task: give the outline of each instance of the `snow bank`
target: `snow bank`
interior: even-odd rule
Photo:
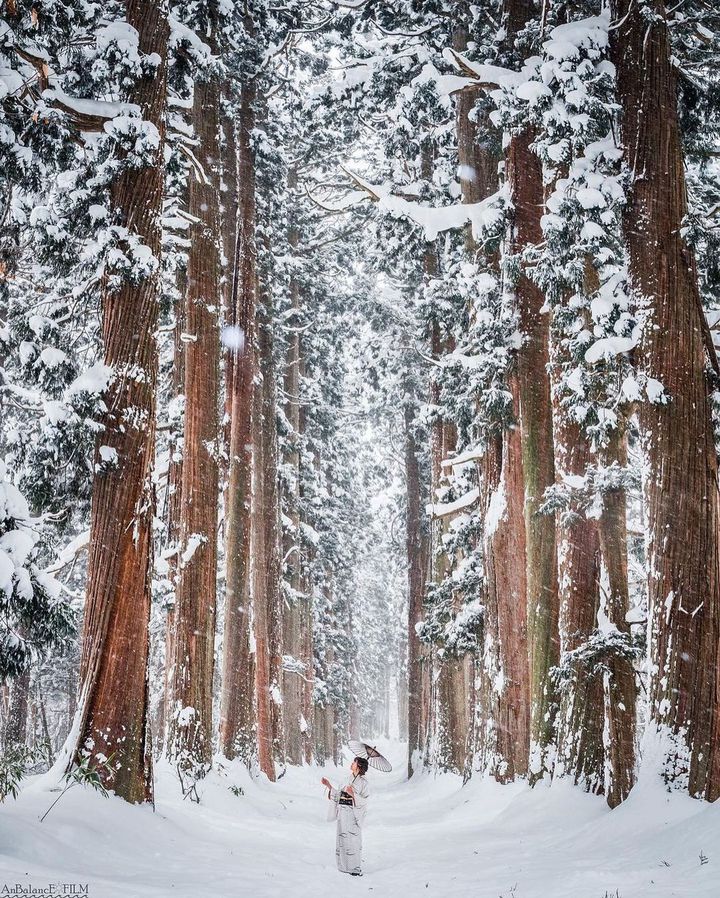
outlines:
[[[364,834],[365,876],[356,883],[334,869],[334,825],[325,821],[326,802],[320,776],[340,786],[345,774],[333,766],[290,768],[278,783],[252,779],[241,764],[225,762],[202,783],[200,806],[181,800],[171,770],[162,764],[156,772],[156,812],[74,787],[41,824],[37,821],[56,796],[40,778],[28,785],[17,802],[4,806],[0,822],[0,882],[39,886],[58,881],[88,883],[90,898],[190,898],[211,894],[215,898],[281,898],[333,898],[356,891],[382,898],[426,896],[432,898],[602,898],[607,895],[629,898],[717,898],[720,833],[720,808],[664,792],[658,778],[643,779],[624,806],[610,812],[601,798],[586,795],[564,782],[530,791],[523,783],[504,786],[473,779],[465,788],[458,777],[419,775],[404,783],[405,746],[382,742],[395,770],[389,776],[370,770],[371,802]]]

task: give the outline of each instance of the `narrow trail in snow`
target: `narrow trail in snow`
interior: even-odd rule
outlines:
[[[278,783],[253,782],[242,765],[232,765],[206,778],[200,806],[182,801],[170,769],[157,769],[157,812],[78,788],[65,795],[42,825],[38,819],[56,797],[41,778],[31,781],[18,800],[0,809],[0,885],[46,888],[49,883],[88,884],[87,898],[334,898],[352,895],[393,898],[604,898],[689,898],[719,898],[720,808],[668,794],[655,784],[640,787],[619,810],[610,813],[601,799],[567,786],[529,790],[524,785],[502,786],[478,779],[463,787],[458,777],[421,775],[404,781],[404,745],[394,742],[387,753],[395,768],[390,775],[370,770],[371,800],[364,831],[364,877],[353,879],[335,868],[335,824],[326,820],[327,800],[319,779],[325,774],[336,786],[346,782],[347,768],[319,767],[289,768]]]

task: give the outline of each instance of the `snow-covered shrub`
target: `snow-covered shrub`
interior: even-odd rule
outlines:
[[[74,629],[74,619],[70,606],[62,596],[59,582],[42,571],[35,562],[38,551],[39,534],[36,528],[38,522],[32,520],[27,503],[17,488],[9,481],[5,464],[0,462],[0,676],[4,679],[15,677],[27,669],[34,657],[42,654],[48,647],[70,636]]]

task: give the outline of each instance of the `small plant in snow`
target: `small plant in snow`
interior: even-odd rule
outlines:
[[[115,771],[112,765],[112,756],[103,759],[97,758],[92,764],[90,756],[84,757],[65,774],[65,785],[60,794],[50,806],[40,819],[42,823],[50,812],[65,794],[74,786],[78,784],[89,787],[107,797],[108,791],[100,774],[102,770],[106,779],[112,779]]]
[[[196,760],[189,751],[183,750],[178,755],[176,765],[176,769],[182,792],[184,799],[187,798],[196,803],[200,804],[200,795],[198,791],[198,784],[206,775],[209,771],[209,767],[205,764]]]
[[[18,798],[20,783],[24,776],[27,769],[35,760],[35,756],[32,750],[26,745],[12,745],[6,747],[0,756],[0,803],[4,802],[7,797]]]
[[[100,792],[106,798],[108,793],[106,788],[100,775],[101,770],[111,779],[114,774],[114,770],[112,766],[112,757],[102,760],[96,760],[95,764],[91,765],[89,757],[86,757],[66,774],[66,779],[70,785],[77,784],[90,787],[96,791]]]

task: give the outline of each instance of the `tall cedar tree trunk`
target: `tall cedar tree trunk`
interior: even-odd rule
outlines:
[[[221,525],[218,535],[220,542],[227,546],[228,508],[230,469],[230,447],[232,436],[233,371],[236,358],[241,348],[241,340],[236,321],[236,300],[237,280],[236,259],[238,248],[240,216],[240,202],[238,178],[239,154],[237,141],[238,119],[234,101],[238,98],[233,84],[226,81],[223,85],[220,118],[221,145],[220,208],[223,271],[222,280],[222,310],[220,323],[222,328],[221,366],[222,380],[221,388],[222,418],[220,426],[221,437],[219,474],[222,503]],[[219,680],[220,694],[222,694],[222,671]]]
[[[277,394],[273,347],[272,321],[268,313],[259,322],[259,361],[262,370],[263,442],[263,524],[265,532],[264,541],[266,562],[265,575],[265,592],[268,620],[269,673],[268,686],[271,698],[270,703],[273,757],[280,762],[284,762],[284,742],[283,709],[281,689],[283,644],[283,625],[281,581],[279,476],[278,465]],[[263,305],[269,310],[270,296],[265,294]]]
[[[177,583],[180,541],[182,465],[182,431],[179,427],[170,437],[168,448],[169,457],[166,496],[167,545],[171,554],[168,559],[168,578],[175,591]],[[171,390],[173,399],[182,396],[184,391],[184,346],[181,338],[184,331],[185,317],[185,297],[186,281],[184,276],[178,278],[180,290],[175,303],[175,318]],[[167,742],[170,711],[172,704],[173,673],[175,666],[175,597],[167,608],[165,630],[165,657],[163,711],[161,718],[165,725],[164,738]]]
[[[558,525],[558,553],[560,616],[559,626],[562,656],[586,643],[597,627],[597,615],[600,597],[599,539],[596,521],[586,515],[576,499],[571,498],[569,507],[560,513]],[[590,669],[581,662],[573,665],[571,678],[562,687],[557,724],[558,753],[555,774],[570,776],[587,791],[599,794],[604,792],[604,693],[602,672]],[[585,476],[591,460],[589,440],[579,424],[571,419],[566,408],[556,396],[554,402],[556,466],[559,483],[565,483],[568,478]]]
[[[221,93],[218,81],[211,77],[195,82],[191,117],[197,141],[198,170],[192,167],[189,188],[189,211],[191,220],[186,292],[185,407],[181,503],[180,542],[175,609],[175,658],[170,728],[169,756],[175,760],[181,779],[187,774],[191,781],[205,774],[212,760],[212,695],[216,601],[218,504],[219,486],[219,305],[222,299],[221,235],[219,202],[220,136],[219,110]]]
[[[648,516],[648,594],[651,613],[650,653],[651,667],[649,739],[658,739],[664,780],[694,796],[715,800],[720,794],[720,603],[718,477],[706,361],[716,363],[701,305],[694,255],[681,236],[687,200],[677,105],[677,85],[663,3],[659,0],[642,3],[613,0],[610,13],[619,26],[611,32],[625,153],[632,175],[624,219],[631,283],[638,296],[644,298],[647,319],[637,351],[637,362],[646,375],[661,383],[669,401],[642,402],[639,412],[645,471],[644,489]]]
[[[519,428],[512,426],[489,438],[481,462],[481,498],[485,521],[484,532],[485,594],[483,667],[479,737],[483,766],[498,782],[508,782],[527,774],[530,742],[530,703],[527,628],[524,497],[521,436]],[[519,414],[517,376],[512,373],[509,384],[516,420]]]
[[[220,479],[222,498],[222,513],[218,539],[224,544],[227,555],[231,458],[233,384],[233,376],[236,359],[243,347],[236,319],[236,257],[238,252],[240,219],[238,175],[239,157],[237,138],[237,115],[229,114],[225,104],[232,104],[234,97],[232,86],[227,81],[223,87],[223,104],[221,108],[221,202],[220,208],[223,261],[221,335],[222,410],[223,414],[221,424]],[[220,676],[220,697],[222,702],[222,686],[225,670],[224,637],[223,633],[222,666]],[[225,565],[226,576],[225,603],[227,599],[227,559]],[[226,622],[225,608],[223,608],[223,630]]]
[[[468,732],[471,720],[470,699],[470,679],[465,658],[446,655],[438,663],[434,709],[435,714],[436,762],[441,768],[464,775],[467,765]],[[457,433],[454,422],[435,422],[432,433],[432,488],[434,496],[443,483],[442,462],[456,451]],[[443,537],[448,533],[453,519],[452,514],[433,519],[433,581],[439,586],[450,574],[451,562],[459,560],[449,558],[443,547]],[[438,324],[433,324],[433,357],[438,358],[454,349],[452,341],[441,341]],[[437,382],[431,385],[431,402],[437,404],[440,398]],[[460,612],[459,598],[456,594],[453,598],[453,614]]]
[[[239,162],[238,137],[238,116],[230,115],[223,110],[221,120],[222,143],[221,148],[222,173],[221,212],[223,255],[223,305],[222,324],[233,337],[225,342],[222,363],[225,383],[222,456],[223,466],[222,476],[224,509],[227,509],[229,480],[232,407],[233,393],[232,384],[234,364],[241,348],[236,318],[237,259],[240,219],[240,201],[238,177]],[[223,106],[233,100],[232,87],[227,82],[223,88]],[[226,539],[227,513],[224,518],[224,536]]]
[[[557,523],[559,622],[561,661],[565,662],[566,654],[582,647],[597,628],[600,599],[600,580],[599,535],[596,520],[586,514],[578,495],[571,492],[568,507],[559,513]],[[605,755],[604,744],[605,710],[604,679],[600,668],[577,659],[569,668],[569,675],[559,688],[557,726],[557,763],[553,775],[570,777],[586,791],[601,795],[605,789]],[[575,479],[585,477],[593,458],[589,437],[582,426],[574,419],[561,385],[562,371],[572,363],[563,327],[553,319],[550,329],[550,340],[553,424],[557,484],[572,486]],[[592,295],[600,286],[591,258],[586,257],[583,289],[586,296]],[[561,318],[572,296],[567,292],[559,297],[559,306],[551,315]],[[562,166],[557,177],[567,176]],[[592,326],[587,314],[585,326]],[[550,184],[548,194],[556,185]]]
[[[470,755],[479,747],[483,768],[500,782],[508,782],[527,774],[530,737],[529,672],[527,637],[527,606],[525,550],[524,490],[520,431],[515,425],[488,437],[478,468],[481,507],[485,523],[483,537],[484,574],[485,579],[482,656],[478,665],[480,688],[476,712],[478,746],[470,746]],[[457,107],[458,152],[460,165],[469,176],[461,179],[463,203],[476,203],[493,194],[498,186],[498,166],[501,156],[499,134],[494,133],[487,109],[476,106],[482,91],[466,90],[459,95]],[[510,378],[514,417],[519,420],[518,377],[513,373]],[[469,228],[466,240],[469,254],[475,255],[479,250]],[[467,35],[460,30],[454,48],[461,52],[466,48]]]
[[[240,757],[248,763],[255,753],[254,655],[251,651],[250,520],[252,476],[253,400],[256,288],[255,199],[255,163],[251,137],[255,124],[255,79],[247,79],[242,86],[237,138],[239,202],[232,288],[232,317],[230,323],[235,329],[236,338],[226,361],[226,385],[229,409],[229,435],[228,484],[226,492],[226,590],[220,718],[220,749],[227,758]]]
[[[148,741],[148,664],[152,553],[152,526],[155,504],[152,476],[155,433],[156,380],[158,363],[155,336],[158,311],[159,279],[158,272],[137,282],[126,281],[114,292],[105,281],[102,306],[104,361],[114,372],[104,398],[108,410],[95,446],[87,588],[80,669],[80,722],[75,761],[89,751],[91,767],[101,755],[112,760],[97,769],[102,783],[129,802],[152,800],[151,756]],[[156,127],[161,138],[151,165],[125,169],[111,187],[111,205],[119,224],[129,227],[158,259],[161,251],[161,227],[163,184],[164,114],[166,92],[168,27],[166,6],[141,0],[127,0],[126,11],[127,23],[138,31],[140,52],[155,55],[162,61],[154,75],[138,79],[127,98],[140,106],[144,119]],[[117,453],[117,464],[110,466],[103,462],[99,449],[109,446]]]
[[[467,737],[468,711],[464,693],[465,679],[462,661],[450,655],[440,658],[435,653],[436,674],[433,678],[435,693],[433,703],[435,746],[435,761],[440,768],[462,774],[465,767],[465,752]],[[442,463],[456,448],[456,430],[452,422],[438,420],[433,423],[431,431],[431,494],[435,499],[442,484]],[[450,574],[451,561],[443,547],[443,537],[448,531],[451,520],[450,516],[434,517],[432,524],[432,581],[438,587]],[[436,320],[432,326],[432,356],[438,360],[446,353],[452,351],[452,345],[441,339],[439,325]],[[427,277],[437,276],[437,259],[436,250],[433,246],[426,251],[425,270]],[[430,403],[439,408],[440,396],[439,385],[435,379],[430,386]]]
[[[548,671],[559,662],[557,560],[554,516],[539,513],[545,490],[555,482],[552,420],[548,369],[549,317],[540,311],[545,301],[542,293],[521,269],[515,287],[515,294],[523,343],[518,351],[517,362],[525,503],[529,659],[530,667],[531,723],[530,778],[534,782],[552,768],[556,696]],[[510,188],[514,212],[509,250],[515,255],[543,240],[540,219],[544,196],[540,161],[530,147],[535,136],[527,130],[512,137],[506,151],[506,174]],[[534,15],[533,0],[505,0],[504,9],[508,47],[512,48],[518,33]]]
[[[462,773],[465,767],[465,751],[469,718],[465,693],[465,673],[462,661],[450,656],[443,657],[433,650],[433,669],[431,707],[431,722],[434,738],[434,761],[440,768]],[[455,450],[457,437],[455,425],[451,422],[438,419],[432,423],[430,436],[431,474],[431,495],[434,500],[441,485],[442,461]],[[450,521],[446,518],[434,518],[431,523],[431,580],[438,587],[449,574],[450,562],[442,547],[443,535],[447,532]],[[439,273],[438,251],[435,243],[428,243],[423,256],[423,272],[426,283],[437,277]],[[442,338],[439,322],[434,320],[431,327],[431,353],[437,359],[454,348],[450,342]],[[433,178],[434,145],[428,141],[422,148],[421,165],[421,177],[428,182]],[[437,378],[432,378],[430,386],[430,404],[439,408],[440,388]]]
[[[41,729],[41,734],[40,741],[44,756],[51,767],[54,762],[53,747],[48,724],[46,706],[43,694],[42,684],[39,677],[39,675],[35,687],[35,693]],[[37,747],[37,741],[34,737],[33,742],[33,748]]]
[[[408,737],[407,729],[408,723],[408,701],[407,676],[403,675],[404,671],[400,670],[395,677],[395,684],[397,700],[398,729],[400,741],[407,741]]]
[[[313,631],[314,611],[312,598],[313,588],[311,572],[316,560],[317,548],[311,543],[307,548],[307,568],[303,573],[301,580],[301,591],[304,596],[301,607],[300,626],[299,658],[303,664],[306,672],[301,684],[301,712],[304,723],[303,732],[303,756],[306,763],[312,763],[312,741],[311,736],[314,724],[314,706],[313,702],[314,682],[314,646]],[[301,434],[306,432],[306,410],[301,404],[299,420]],[[315,451],[313,461],[316,476],[320,476],[321,463],[319,453]],[[305,362],[301,354],[299,365],[301,383],[306,379]],[[302,508],[304,494],[301,486],[299,494]]]
[[[416,626],[424,617],[423,607],[425,563],[425,540],[422,532],[421,505],[421,484],[415,432],[416,414],[413,406],[408,402],[404,408],[405,467],[407,504],[406,521],[406,545],[408,565],[408,765],[408,777],[412,777],[424,746],[423,719],[422,705],[423,699],[423,668],[424,662]]]
[[[606,795],[609,806],[614,807],[627,798],[635,780],[636,758],[636,677],[632,661],[614,654],[608,659],[604,682],[607,736],[605,745],[606,759]],[[603,503],[598,525],[601,554],[607,578],[607,593],[605,608],[608,619],[622,633],[629,634],[631,630],[626,618],[629,607],[626,492],[621,485],[604,490]],[[616,465],[623,469],[627,464],[626,433],[617,427],[601,454],[601,459],[605,467]]]
[[[324,766],[328,756],[328,751],[325,740],[326,728],[326,714],[330,710],[329,705],[316,705],[315,710],[315,724],[313,736],[315,759],[318,764]]]
[[[288,338],[284,385],[286,398],[285,413],[291,432],[287,441],[284,464],[291,473],[288,516],[292,522],[292,531],[286,531],[284,546],[290,592],[284,611],[284,633],[285,651],[297,661],[301,661],[302,587],[302,563],[300,529],[300,453],[298,444],[301,437],[300,390],[300,373],[301,343],[299,327],[300,287],[297,277],[293,275],[290,281],[290,295],[294,314],[291,322],[293,329]],[[300,725],[302,710],[303,678],[294,669],[283,673],[283,701],[285,713],[285,751],[288,762],[297,765],[303,761],[303,736]],[[297,246],[299,235],[290,210],[288,241],[293,251]],[[297,170],[289,169],[287,182],[288,190],[294,194],[297,189]]]
[[[12,680],[9,685],[9,702],[6,714],[2,743],[5,748],[19,745],[24,747],[27,739],[27,728],[29,708],[31,672],[29,668]]]
[[[258,364],[260,369],[262,389],[263,489],[262,525],[264,529],[265,577],[265,601],[268,623],[268,682],[272,753],[274,759],[284,763],[284,737],[282,696],[283,616],[280,505],[278,458],[278,399],[274,346],[273,299],[267,274],[259,270],[257,291],[259,306],[257,314]],[[259,222],[263,235],[260,247],[265,260],[272,258],[273,248],[270,232],[270,221],[266,220]],[[263,132],[267,131],[269,113],[265,94],[260,90],[257,101],[258,128]],[[254,594],[254,601],[258,603],[258,597]]]
[[[274,766],[270,642],[271,612],[268,591],[268,571],[270,567],[270,548],[267,543],[266,517],[269,512],[265,473],[265,455],[269,448],[266,434],[267,422],[264,417],[264,401],[265,385],[259,383],[254,392],[252,490],[251,513],[251,570],[255,651],[255,683],[257,726],[257,748],[260,767],[271,781],[275,781],[276,775]],[[264,327],[258,326],[259,342],[265,340]],[[257,353],[262,360],[263,347]],[[266,376],[264,372],[257,371],[261,377]]]
[[[631,660],[612,654],[601,669],[588,669],[587,664],[575,663],[561,691],[558,719],[558,761],[555,774],[568,776],[588,791],[606,794],[609,805],[614,807],[627,797],[634,781],[635,676]],[[569,508],[560,514],[558,522],[558,578],[559,582],[561,657],[585,644],[598,626],[598,612],[601,607],[608,620],[622,632],[630,632],[625,618],[628,608],[627,553],[624,489],[614,489],[603,492],[603,508],[599,520],[588,516],[572,496]],[[553,415],[558,483],[584,476],[594,459],[587,433],[573,419],[567,406],[561,400],[554,382]],[[623,434],[619,424],[601,456],[605,464],[625,464]],[[556,378],[568,360],[563,345],[563,334],[551,327],[552,372]],[[597,274],[588,257],[585,263],[585,289],[587,296],[595,293],[600,286]],[[602,601],[600,592],[601,558],[609,587],[608,593]]]
[[[326,758],[334,763],[338,760],[335,749],[335,708],[330,704],[326,704],[324,710],[323,718],[324,724],[324,742]],[[334,661],[334,651],[331,647],[328,651],[327,659],[330,666]]]
[[[349,703],[347,719],[347,726],[346,739],[360,740],[360,720],[361,714],[357,698],[357,655],[354,651],[348,659],[349,663],[348,670],[349,674],[348,679],[351,685],[350,690]],[[353,632],[353,604],[349,603],[348,608],[347,626],[349,634]]]
[[[327,700],[322,704],[314,704],[313,737],[315,760],[323,766],[328,759],[333,759],[333,742],[332,733],[334,710],[331,704]],[[331,584],[327,581],[321,586],[326,607],[331,608],[333,604],[333,596]],[[331,645],[327,644],[322,662],[326,671],[330,669],[334,658],[334,653]],[[325,619],[322,623],[330,626],[330,620]]]
[[[486,179],[482,166],[485,161],[484,155],[476,143],[480,139],[479,128],[470,118],[480,97],[480,91],[471,89],[459,92],[456,105],[456,127],[462,203],[472,203],[483,198],[480,194],[486,183],[492,183],[491,179]],[[476,702],[476,691],[475,684],[478,679],[478,657],[467,652],[460,661],[462,672],[461,680],[464,702],[464,718],[462,722],[464,737],[462,773],[466,782],[472,775],[476,744],[476,729],[475,724],[479,707]],[[453,48],[461,52],[467,50],[468,32],[464,12],[465,4],[459,4],[460,18],[453,31]],[[471,226],[466,225],[465,240],[468,256],[473,259],[477,251]],[[475,171],[477,161],[481,170]],[[474,189],[479,182],[479,190]]]
[[[327,702],[323,705],[315,705],[314,712],[313,741],[316,761],[324,766],[326,762],[334,760],[333,749],[334,708]],[[333,652],[329,650],[327,656],[329,664]]]

